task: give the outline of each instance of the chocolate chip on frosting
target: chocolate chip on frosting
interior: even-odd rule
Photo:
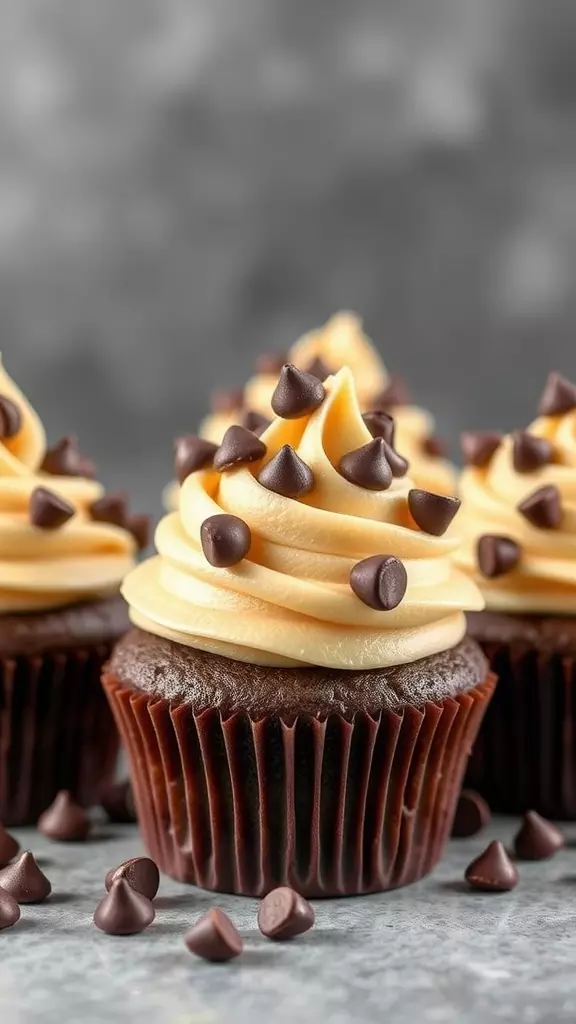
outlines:
[[[522,500],[517,507],[519,512],[534,526],[541,529],[557,529],[561,524],[563,515],[560,492],[555,485],[548,485],[539,488]]]
[[[341,475],[351,483],[357,486],[372,490],[385,490],[389,488],[393,478],[392,471],[387,458],[387,449],[391,450],[382,437],[376,437],[370,442],[363,446],[344,455],[339,461],[338,470]]]
[[[241,419],[241,425],[258,436],[269,426],[271,421],[265,416],[254,410],[249,409],[244,412]]]
[[[378,408],[388,409],[409,404],[409,396],[404,380],[391,374],[388,384],[384,390],[380,393],[375,401],[375,406]]]
[[[255,369],[258,374],[273,376],[277,376],[280,372],[287,361],[287,354],[278,352],[266,352],[257,357],[255,365]]]
[[[320,357],[316,357],[305,367],[305,371],[322,381],[326,380],[333,372]]]
[[[94,475],[94,467],[92,462],[84,458],[79,449],[77,439],[73,436],[66,436],[55,445],[47,450],[41,468],[44,473],[59,476],[82,476],[90,478]]]
[[[457,513],[461,505],[461,501],[457,498],[445,496],[419,489],[412,489],[408,496],[408,503],[411,516],[419,527],[425,532],[434,536],[442,536],[447,530]]]
[[[408,471],[409,467],[408,461],[396,451],[396,449],[385,443],[385,452],[393,477],[398,478],[404,477]]]
[[[521,548],[515,541],[508,537],[495,535],[483,535],[478,539],[477,551],[478,565],[483,575],[488,578],[496,578],[513,570],[519,563],[521,556]]]
[[[181,485],[188,476],[197,471],[211,466],[215,454],[218,449],[218,445],[196,435],[185,435],[177,438],[174,443],[175,459],[175,475]]]
[[[267,449],[265,444],[251,431],[240,425],[232,425],[225,433],[222,443],[215,453],[213,461],[214,468],[220,472],[226,469],[242,463],[249,463],[260,460],[266,453]]]
[[[390,446],[394,447],[395,431],[395,422],[393,418],[383,411],[375,410],[364,414],[362,418],[373,438],[382,437]]]
[[[144,550],[150,545],[150,517],[145,514],[130,514],[126,520],[125,527],[132,535],[140,552]]]
[[[432,458],[447,458],[448,447],[446,441],[437,435],[431,435],[422,441],[422,452],[426,455]]]
[[[201,526],[200,536],[203,552],[208,562],[217,568],[229,567],[238,563],[248,554],[251,544],[251,532],[249,527],[241,518],[228,514],[218,514],[205,519]]]
[[[128,501],[127,497],[123,492],[106,494],[93,503],[90,508],[90,513],[93,520],[97,522],[101,522],[121,527],[125,527]]]
[[[525,431],[516,431],[513,435],[513,461],[514,469],[519,473],[529,473],[541,468],[551,462],[553,457],[553,447],[549,441]]]
[[[272,410],[279,416],[285,419],[299,418],[317,409],[324,400],[326,392],[321,380],[307,372],[299,370],[292,364],[285,364],[281,372],[279,380],[271,400]]]
[[[219,389],[213,392],[210,397],[210,408],[213,413],[230,413],[234,412],[242,407],[244,399],[244,387],[233,386],[225,389]]]
[[[17,405],[8,397],[0,395],[0,440],[8,439],[14,437],[20,432],[22,425],[22,417],[21,412]]]
[[[545,416],[554,416],[564,414],[576,409],[576,386],[558,373],[551,372],[546,383],[539,405],[539,414]]]
[[[292,446],[286,444],[280,450],[261,471],[258,477],[259,483],[267,489],[286,497],[293,498],[301,497],[312,489],[314,482],[312,471],[298,455]]]
[[[374,555],[359,562],[352,569],[350,575],[350,585],[355,594],[367,605],[377,610],[392,610],[400,604],[405,595],[407,588],[407,574],[403,563],[397,558],[391,555]]]
[[[38,487],[31,494],[29,505],[30,522],[37,528],[50,530],[60,528],[75,515],[75,508],[65,499],[44,487]]]
[[[461,433],[461,448],[466,464],[478,468],[485,468],[488,464],[499,447],[503,439],[503,434],[493,431],[481,431]]]

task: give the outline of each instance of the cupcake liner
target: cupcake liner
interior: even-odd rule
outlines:
[[[466,784],[483,794],[494,811],[518,814],[533,809],[550,818],[576,820],[576,663],[573,658],[530,650],[515,645],[481,644],[499,681],[497,688],[475,745],[467,774]]]
[[[162,870],[173,878],[213,890],[260,897],[278,885],[289,885],[308,897],[348,895],[385,890],[412,882],[429,872],[440,857],[450,828],[466,762],[495,683],[492,676],[468,693],[397,713],[385,710],[375,716],[359,712],[349,720],[337,713],[321,719],[303,715],[290,719],[275,715],[255,720],[242,711],[225,718],[214,708],[196,714],[187,704],[177,704],[125,686],[111,675],[104,675],[104,685],[129,756],[136,807],[145,845]]]
[[[87,806],[98,802],[101,788],[113,779],[119,747],[119,737],[100,680],[103,665],[111,653],[109,645],[92,649],[52,652],[41,656],[0,659],[0,821],[7,826],[33,824],[54,799],[60,789],[70,790],[79,802]]]

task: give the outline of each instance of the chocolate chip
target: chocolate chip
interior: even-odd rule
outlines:
[[[20,432],[22,425],[22,417],[21,412],[17,405],[8,397],[0,395],[0,441],[14,437]]]
[[[442,438],[436,435],[432,435],[422,440],[422,453],[432,458],[446,458],[448,453],[448,446],[446,441]]]
[[[20,908],[16,900],[6,890],[0,889],[0,931],[9,928],[16,924],[20,918],[21,914]]]
[[[359,562],[352,569],[350,575],[350,585],[355,594],[367,605],[377,610],[391,611],[400,604],[405,595],[407,588],[407,574],[403,563],[397,558],[391,555],[374,555]]]
[[[377,397],[374,404],[378,408],[388,409],[409,404],[410,398],[404,381],[395,375],[391,375],[387,386]]]
[[[93,503],[90,508],[90,513],[93,520],[97,522],[101,522],[123,528],[125,525],[127,512],[128,500],[126,494],[122,493],[111,493],[105,495]]]
[[[513,570],[518,564],[521,558],[521,546],[509,537],[495,535],[484,535],[479,538],[477,546],[477,559],[480,570],[486,578],[496,578]]]
[[[120,878],[113,882],[111,889],[99,904],[94,913],[93,919],[95,926],[107,934],[116,935],[127,935],[141,933],[154,921],[155,911],[150,900],[132,888],[126,879]]]
[[[42,529],[50,530],[60,528],[75,515],[75,508],[65,499],[44,487],[38,487],[31,494],[29,505],[30,520],[33,526]]]
[[[395,432],[395,420],[385,412],[377,410],[365,413],[362,418],[373,438],[382,438],[392,447],[394,446]]]
[[[133,513],[128,516],[125,525],[126,529],[131,533],[135,541],[139,552],[144,550],[150,545],[150,517],[145,514],[137,514]]]
[[[472,790],[465,789],[461,792],[458,802],[452,829],[452,837],[467,838],[475,835],[487,826],[491,818],[491,813],[488,804],[480,794]]]
[[[408,496],[408,505],[411,516],[420,529],[433,536],[442,536],[451,524],[461,505],[461,501],[457,498],[448,497],[419,489],[412,489]]]
[[[332,371],[320,357],[315,357],[305,368],[305,372],[312,375],[322,382],[323,381],[332,374]]]
[[[542,817],[536,811],[529,811],[524,815],[522,824],[514,839],[514,849],[516,854],[520,859],[533,861],[546,859],[552,856],[565,846],[565,838],[563,834],[553,823]]]
[[[241,425],[258,436],[270,425],[271,420],[257,412],[253,410],[246,410],[241,419]]]
[[[287,354],[276,352],[266,352],[257,357],[255,365],[256,374],[271,376],[278,376],[287,360]]]
[[[386,457],[392,472],[393,477],[398,478],[404,477],[408,471],[409,467],[408,461],[389,445],[386,445],[385,451]]]
[[[304,371],[300,371],[293,364],[285,364],[281,372],[279,380],[271,400],[272,408],[276,415],[286,419],[299,418],[317,409],[325,399],[325,390],[321,381],[316,377]]]
[[[108,785],[102,794],[101,799],[101,805],[111,822],[116,823],[132,823],[136,821],[136,816],[131,784],[129,780],[119,782]]]
[[[16,855],[21,847],[19,843],[0,823],[0,867],[6,866]]]
[[[267,450],[266,445],[249,430],[239,424],[228,427],[221,444],[214,455],[213,466],[219,472],[242,463],[250,463],[260,460],[265,455]]]
[[[151,901],[157,894],[160,882],[159,870],[155,862],[147,857],[137,857],[125,861],[117,867],[110,869],[106,876],[105,883],[106,890],[110,891],[114,882],[120,878],[125,879],[131,887]]]
[[[560,527],[563,515],[560,492],[555,485],[547,485],[536,490],[521,501],[517,507],[519,512],[535,527],[541,529],[556,529]]]
[[[297,498],[306,494],[312,489],[314,482],[312,471],[298,455],[292,446],[284,445],[280,450],[260,472],[258,476],[259,483],[267,489],[286,497]]]
[[[519,879],[518,872],[508,856],[502,842],[492,841],[480,856],[473,860],[466,870],[465,875],[466,880],[472,888],[487,892],[503,892],[512,890],[518,883]]]
[[[242,407],[244,400],[244,387],[233,386],[229,388],[216,390],[210,395],[210,407],[212,412],[219,413],[231,413],[236,411]]]
[[[268,938],[278,941],[291,939],[309,930],[314,925],[315,917],[313,908],[305,898],[289,887],[284,886],[271,891],[261,902],[258,913],[258,925],[261,932]]]
[[[94,467],[90,461],[83,458],[78,447],[77,439],[72,436],[65,436],[56,445],[47,450],[41,468],[43,472],[51,475],[76,477],[77,476],[92,476]]]
[[[211,466],[218,447],[219,446],[196,435],[186,435],[175,439],[175,475],[181,485],[188,476],[197,471]]]
[[[367,489],[381,491],[389,488],[393,480],[392,471],[386,457],[387,446],[383,438],[377,437],[365,445],[344,455],[339,461],[338,468],[339,473],[352,484]]]
[[[465,432],[461,434],[461,448],[466,464],[472,466],[479,468],[485,468],[488,464],[499,447],[503,439],[503,434],[491,431],[478,431],[476,432]]]
[[[213,908],[197,921],[184,937],[185,944],[190,952],[203,959],[214,962],[224,962],[239,956],[243,950],[243,942],[235,926],[228,916],[218,908]]]
[[[529,473],[541,468],[551,462],[553,457],[553,448],[550,442],[544,438],[538,437],[525,431],[516,431],[513,435],[513,463],[515,470],[519,473]]]
[[[88,837],[91,827],[90,821],[85,811],[72,797],[68,791],[60,791],[52,804],[38,819],[37,828],[43,835],[53,840],[63,842],[71,842],[84,841]]]
[[[207,561],[215,567],[230,567],[241,561],[249,552],[252,540],[249,526],[241,519],[235,516],[227,514],[217,514],[206,519],[201,525],[200,536],[202,548]]]
[[[32,852],[24,851],[17,861],[3,868],[0,872],[0,887],[4,889],[19,903],[36,903],[41,902],[49,896],[52,890],[51,883],[38,866]]]
[[[545,416],[553,416],[565,414],[576,408],[576,386],[556,372],[551,372],[546,383],[539,405],[539,414]]]

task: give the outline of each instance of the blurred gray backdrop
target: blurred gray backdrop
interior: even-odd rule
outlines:
[[[406,375],[417,400],[436,411],[440,430],[455,439],[460,426],[514,425],[528,420],[546,371],[552,366],[576,377],[574,330],[576,307],[576,0],[96,0],[0,0],[0,342],[8,368],[38,407],[53,438],[75,429],[110,485],[132,487],[138,503],[158,512],[160,487],[170,473],[172,435],[195,427],[214,385],[244,381],[259,350],[283,346],[341,306],[361,311],[390,368]]]

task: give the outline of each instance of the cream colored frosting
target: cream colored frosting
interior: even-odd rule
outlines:
[[[551,441],[554,449],[554,462],[533,472],[518,473],[513,466],[513,437],[507,436],[485,468],[467,467],[462,474],[460,494],[463,505],[458,518],[458,529],[463,543],[455,556],[456,563],[476,580],[483,592],[488,609],[513,613],[576,614],[576,410],[563,416],[541,417],[528,428],[528,432]],[[477,556],[478,539],[483,535],[505,536],[521,546],[521,558],[516,568],[494,579],[487,579],[479,570]],[[554,485],[559,491],[563,513],[560,527],[556,529],[541,529],[534,526],[518,511],[517,505],[535,491],[547,485]]]
[[[0,442],[0,613],[44,610],[113,593],[118,590],[121,580],[134,564],[135,542],[126,530],[111,525],[91,521],[89,507],[105,493],[102,486],[87,479],[47,475],[40,471],[46,451],[46,440],[42,423],[21,392],[7,374],[0,359],[0,395],[11,399],[21,411],[22,423],[17,435]],[[30,496],[40,486],[48,488],[72,504],[78,512],[63,527],[53,530],[39,529],[31,524],[29,513]]]
[[[454,567],[450,557],[458,541],[426,534],[414,527],[407,510],[407,498],[412,485],[408,478],[395,479],[388,490],[370,491],[348,482],[335,468],[343,455],[373,440],[362,419],[350,369],[344,368],[326,381],[327,398],[313,414],[296,420],[276,419],[261,436],[268,449],[262,463],[241,466],[219,475],[210,469],[191,474],[182,485],[180,510],[163,518],[156,533],[158,556],[142,564],[127,577],[123,589],[134,623],[145,630],[178,642],[252,663],[295,666],[307,664],[350,670],[378,668],[411,662],[457,645],[465,633],[465,610],[483,607],[477,587]],[[401,559],[407,571],[408,589],[400,605],[392,611],[377,611],[361,602],[349,585],[350,571],[358,561],[375,554],[391,554]],[[253,536],[249,556],[231,568],[216,568],[207,562],[199,540],[202,521],[219,512],[232,514],[247,522]],[[299,501],[266,490],[257,480],[258,471],[286,444],[291,444],[314,474],[314,488]]]

